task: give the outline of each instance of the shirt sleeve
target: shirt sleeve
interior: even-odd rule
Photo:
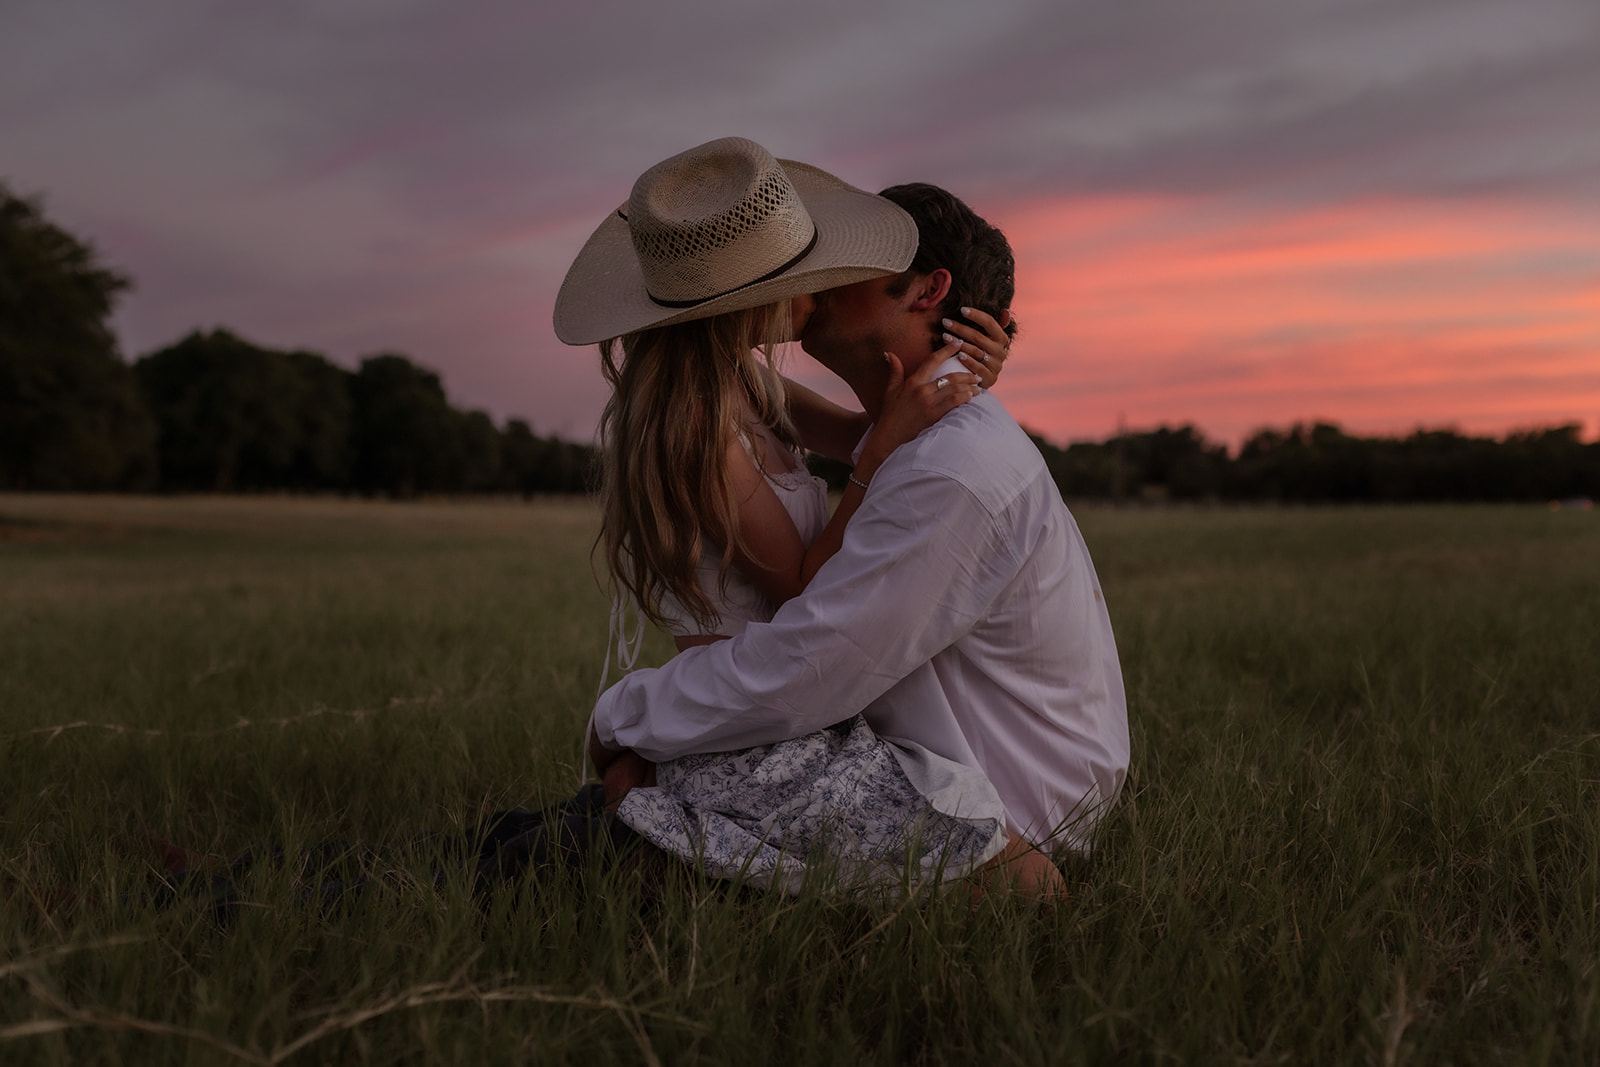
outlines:
[[[841,550],[822,567],[804,592],[784,605],[769,624],[754,624],[732,639],[684,651],[660,668],[633,671],[600,697],[593,716],[597,738],[610,748],[629,748],[656,762],[692,753],[736,750],[801,736],[852,716],[970,630],[1019,569],[1015,538],[1006,535],[999,518],[963,484],[943,472],[902,470],[885,477],[895,465],[892,456],[846,529]]]

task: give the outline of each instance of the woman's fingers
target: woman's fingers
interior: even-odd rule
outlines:
[[[885,350],[884,356],[889,368],[889,380],[887,390],[892,391],[897,390],[905,380],[903,365],[896,354]]]
[[[957,354],[957,345],[951,344],[936,352],[913,373],[902,378],[896,373],[901,366],[890,354],[890,379],[886,396],[891,398],[898,395],[914,397],[927,422],[931,423],[955,407],[970,401],[982,392],[982,381],[979,375],[964,371],[939,371],[950,357]]]
[[[876,443],[890,449],[911,440],[956,407],[969,401],[981,391],[976,376],[964,371],[942,371],[954,349],[937,353],[913,372],[902,377],[903,367],[891,354],[885,353],[889,380],[873,434]]]
[[[936,391],[949,389],[953,387],[960,388],[978,387],[981,383],[976,375],[968,372],[950,371],[940,374],[929,374],[925,381],[911,383],[920,387],[930,387]]]
[[[980,384],[987,388],[994,385],[998,377],[999,360],[992,360],[987,364],[968,352],[962,351],[959,355],[960,360],[978,379]]]
[[[977,375],[961,372],[949,372],[934,377],[919,387],[928,391],[931,408],[941,414],[969,401],[979,394],[981,387]]]
[[[1002,348],[1010,343],[1004,328],[1009,325],[1011,318],[1009,309],[1002,310],[997,318],[980,309],[968,307],[962,307],[959,312],[973,325],[953,320],[943,320],[946,328],[958,327],[957,333],[965,339],[981,343],[986,340]]]
[[[964,307],[960,311],[974,326],[952,319],[942,319],[947,345],[953,343],[960,345],[963,362],[974,370],[985,388],[992,387],[1009,353],[1009,339],[1004,328],[1011,320],[1009,309],[1002,311],[998,319],[979,309]]]

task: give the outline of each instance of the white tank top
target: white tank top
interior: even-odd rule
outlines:
[[[701,588],[718,613],[719,619],[709,626],[698,625],[676,599],[667,594],[662,597],[661,611],[666,629],[676,637],[707,635],[735,636],[743,631],[749,623],[770,621],[776,606],[736,568],[729,568],[725,591],[719,589],[720,552],[705,553],[697,568],[697,579]],[[824,481],[811,475],[796,453],[796,468],[789,471],[765,473],[766,478],[793,521],[802,543],[808,546],[819,536],[827,521],[827,491]]]

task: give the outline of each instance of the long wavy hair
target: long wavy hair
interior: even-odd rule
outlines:
[[[797,447],[797,436],[788,417],[782,382],[773,363],[774,346],[790,338],[791,320],[788,300],[758,308],[642,331],[600,343],[602,371],[613,391],[601,417],[602,479],[602,542],[612,579],[635,600],[644,615],[660,625],[663,594],[669,594],[702,626],[714,625],[719,615],[697,579],[696,569],[708,552],[720,554],[719,584],[724,588],[736,549],[748,553],[738,527],[738,507],[726,465],[727,452],[747,420],[746,407],[785,443]]]

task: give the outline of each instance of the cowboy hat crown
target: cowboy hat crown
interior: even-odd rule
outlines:
[[[703,144],[655,165],[637,179],[627,203],[603,220],[569,269],[557,298],[554,317],[556,333],[567,344],[592,343],[644,329],[740,310],[904,270],[916,252],[917,234],[914,222],[901,208],[814,167],[776,159],[760,145],[744,138],[725,138]]]

